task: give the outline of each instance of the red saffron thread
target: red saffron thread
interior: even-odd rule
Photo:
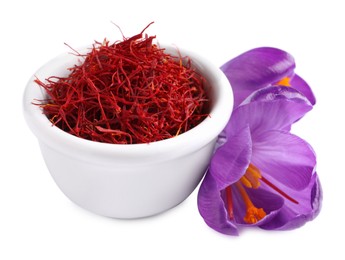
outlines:
[[[287,199],[296,204],[299,204],[299,202],[294,199],[281,190],[272,183],[262,176],[261,175],[261,180],[274,190],[280,194]]]
[[[209,101],[205,88],[205,79],[193,69],[192,62],[189,57],[173,56],[164,52],[164,49],[153,43],[155,36],[143,36],[144,31],[153,23],[150,23],[142,32],[129,38],[123,36],[123,40],[111,44],[106,39],[101,43],[96,41],[88,54],[81,54],[73,49],[76,56],[83,58],[83,63],[70,68],[70,74],[66,77],[52,76],[42,81],[36,77],[35,81],[38,85],[44,88],[47,94],[47,98],[35,104],[42,107],[44,113],[54,125],[69,133],[82,138],[94,141],[118,144],[148,143],[173,137],[189,130],[197,125],[208,116]]]
[[[234,220],[233,202],[233,199],[231,185],[230,185],[225,189],[227,204],[227,206],[229,218],[230,220]]]

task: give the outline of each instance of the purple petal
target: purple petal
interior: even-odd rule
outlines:
[[[273,130],[288,130],[294,122],[300,119],[307,112],[312,109],[312,106],[308,100],[301,94],[293,88],[283,87],[267,87],[252,94],[244,103],[244,104],[236,108],[233,112],[229,122],[225,129],[226,136],[230,136],[235,134],[237,130],[249,125],[252,135],[253,140],[256,135],[260,135],[266,131]]]
[[[261,47],[246,52],[229,61],[222,66],[221,69],[227,77],[233,89],[234,95],[234,107],[236,107],[249,95],[256,90],[272,84],[287,76],[293,75],[295,64],[294,58],[288,53],[279,49],[267,47]]]
[[[214,179],[212,175],[208,172],[205,177],[200,187],[197,200],[198,202],[198,208],[201,215],[208,226],[217,231],[224,234],[231,235],[238,235],[238,231],[236,226],[228,220],[227,214],[222,198],[221,200],[220,192]]]
[[[292,195],[300,204],[295,204],[285,200],[285,204],[281,210],[271,221],[266,223],[260,227],[264,229],[271,230],[289,230],[297,228],[302,226],[308,221],[313,220],[319,213],[321,208],[322,196],[322,189],[316,172],[311,179],[310,183],[307,188],[300,192],[294,191],[290,191]]]
[[[307,187],[310,182],[311,177],[314,171],[316,164],[316,157],[314,152],[310,145],[305,141],[297,136],[287,132],[279,131],[268,131],[260,135],[257,135],[255,140],[253,136],[253,146],[252,163],[267,177],[271,177],[277,182],[282,184],[292,189],[301,190]]]
[[[268,102],[269,102],[273,100],[280,100],[280,99],[292,101],[304,104],[309,105],[310,109],[312,108],[311,104],[307,97],[302,93],[296,89],[294,88],[283,86],[270,86],[268,87],[262,88],[254,92],[250,95],[243,101],[241,105],[257,101]]]
[[[312,105],[315,105],[316,101],[315,97],[310,87],[306,82],[306,81],[296,74],[292,77],[292,78],[290,82],[291,87],[295,88],[306,96]]]
[[[219,190],[224,189],[231,184],[239,180],[245,172],[251,160],[252,146],[250,131],[248,127],[244,127],[236,134],[232,136],[228,136],[226,143],[219,148],[212,157],[210,165],[210,174],[212,174]]]

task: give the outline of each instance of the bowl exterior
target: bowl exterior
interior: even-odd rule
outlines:
[[[214,148],[215,140],[214,140],[199,150],[187,155],[158,163],[148,161],[144,163],[128,165],[120,168],[118,164],[109,164],[105,165],[96,161],[92,157],[87,160],[79,160],[52,148],[44,143],[40,143],[40,147],[47,166],[54,180],[61,190],[68,198],[81,207],[100,215],[116,218],[139,218],[154,215],[167,210],[177,205],[187,198],[197,186],[204,174],[211,156]]]

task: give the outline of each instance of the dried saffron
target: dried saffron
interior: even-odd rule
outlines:
[[[81,63],[69,69],[70,73],[67,77],[50,76],[44,82],[37,78],[35,82],[40,86],[44,88],[48,98],[37,103],[42,108],[44,113],[54,125],[69,133],[82,138],[95,141],[118,144],[126,144],[147,143],[162,140],[176,136],[189,130],[197,125],[208,116],[209,101],[205,89],[205,79],[193,69],[190,57],[173,56],[164,52],[164,49],[153,43],[155,36],[142,36],[147,26],[142,32],[129,38],[123,37],[123,41],[118,41],[111,44],[106,39],[101,43],[96,40],[88,54],[81,54],[74,50],[75,55],[83,59]]]

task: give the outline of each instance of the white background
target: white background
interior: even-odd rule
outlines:
[[[1,88],[0,109],[1,152],[0,173],[0,259],[197,259],[202,257],[206,259],[296,259],[332,256],[342,254],[344,227],[344,146],[344,79],[345,73],[344,34],[345,16],[341,1],[332,0],[310,1],[247,0],[235,1],[150,1],[116,1],[74,1],[70,0],[50,1],[0,1],[0,84]],[[204,55],[219,66],[239,54],[252,48],[263,46],[278,47],[291,53],[296,59],[297,71],[312,87],[317,98],[317,106],[292,130],[311,143],[318,155],[318,172],[322,182],[324,193],[323,209],[317,219],[296,230],[285,232],[268,232],[257,229],[243,230],[239,237],[228,237],[215,232],[204,223],[197,210],[196,191],[184,202],[170,211],[150,218],[135,220],[118,220],[101,217],[88,212],[71,203],[57,188],[43,162],[36,139],[27,127],[22,115],[21,100],[25,85],[32,74],[47,61],[57,55],[68,50],[64,43],[77,47],[105,38],[112,40],[122,39],[119,31],[111,22],[118,24],[126,36],[131,36],[139,32],[151,21],[156,21],[146,32],[157,37],[160,41],[191,49]]]

